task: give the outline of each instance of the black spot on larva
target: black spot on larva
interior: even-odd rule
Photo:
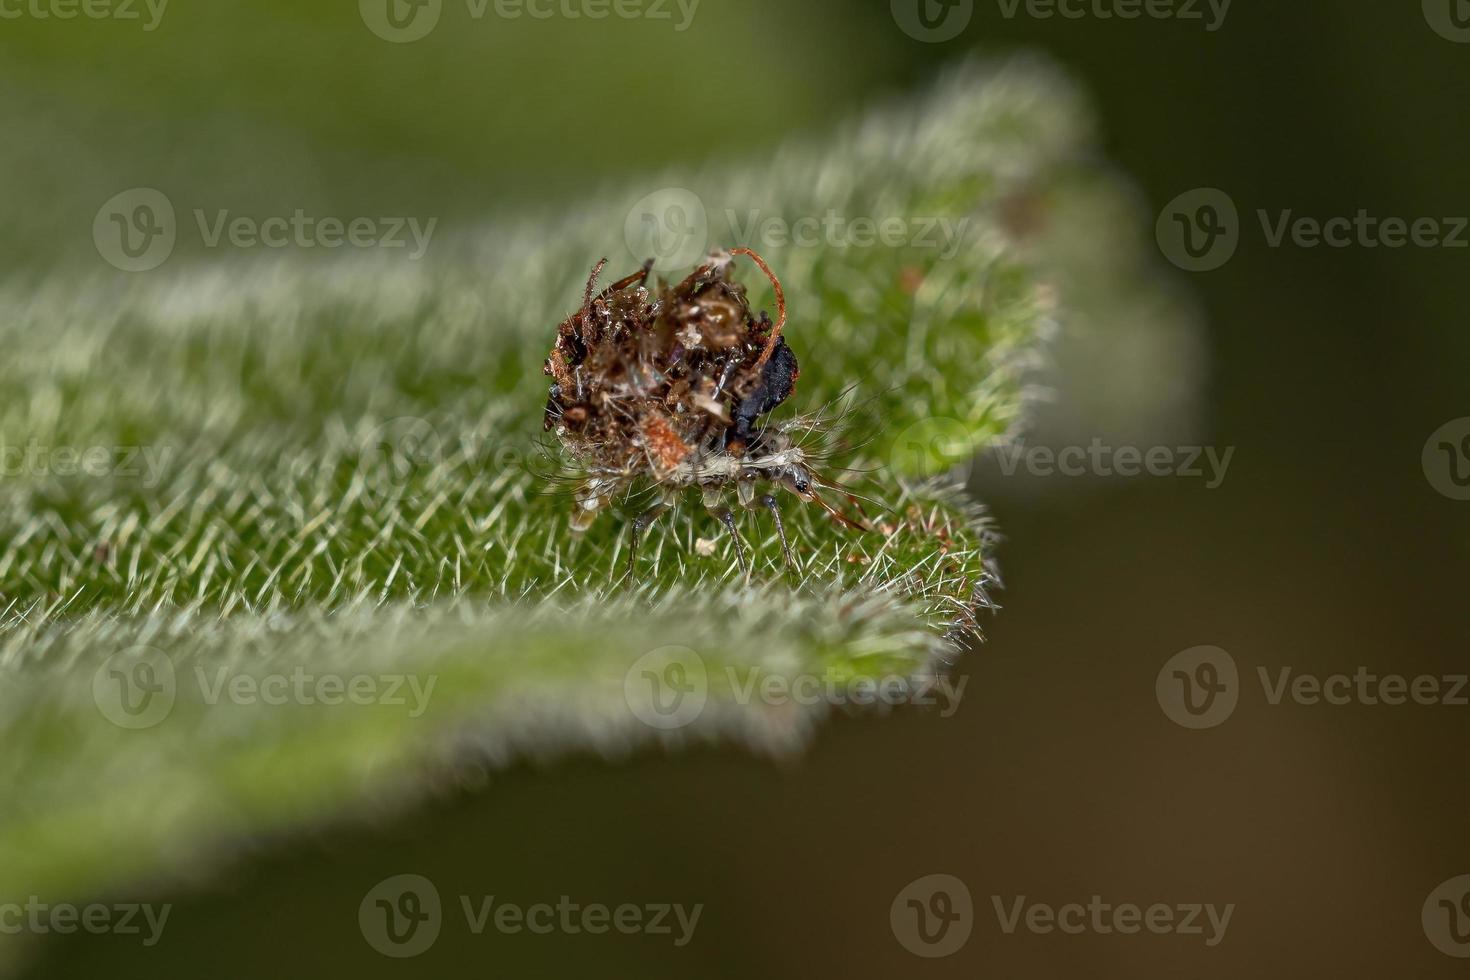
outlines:
[[[740,402],[733,415],[733,424],[726,438],[748,444],[754,440],[754,424],[759,417],[772,411],[788,399],[794,391],[799,372],[799,365],[795,354],[782,337],[778,339],[770,358],[762,369],[756,384]]]

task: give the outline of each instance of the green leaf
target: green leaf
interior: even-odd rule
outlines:
[[[0,661],[1,897],[97,891],[136,876],[183,872],[229,841],[344,812],[371,812],[419,788],[513,758],[587,747],[614,757],[641,745],[733,738],[769,752],[793,749],[824,713],[944,696],[945,667],[973,634],[992,574],[985,521],[955,488],[965,460],[1018,426],[1041,349],[1067,307],[1068,254],[1118,248],[1111,225],[1072,222],[1078,201],[1119,195],[1090,162],[1087,119],[1072,88],[1045,69],[1027,64],[957,70],[924,99],[888,106],[823,137],[732,169],[671,173],[610,193],[569,214],[494,219],[482,232],[436,243],[430,256],[231,262],[0,292],[0,427],[9,476],[0,497]],[[792,498],[784,504],[798,569],[787,576],[766,514],[741,516],[756,568],[742,581],[725,533],[692,498],[649,534],[636,577],[626,574],[626,522],[607,515],[579,540],[566,533],[570,505],[540,423],[548,384],[539,371],[558,322],[579,305],[589,268],[606,255],[616,276],[637,268],[646,214],[662,224],[671,251],[752,245],[781,275],[792,313],[786,335],[803,363],[797,398],[828,476],[855,494],[834,504],[866,515],[869,531],[852,532]],[[79,447],[85,476],[63,474],[58,447]],[[742,275],[758,304],[771,293],[754,271]],[[1149,289],[1133,274],[1114,284],[1119,296]]]

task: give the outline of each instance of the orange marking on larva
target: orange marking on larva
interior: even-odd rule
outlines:
[[[650,413],[641,420],[640,429],[646,449],[656,469],[661,475],[671,472],[687,457],[691,449],[678,435],[663,416]]]

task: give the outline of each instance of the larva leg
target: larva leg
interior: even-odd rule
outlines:
[[[775,496],[771,494],[764,494],[759,499],[759,503],[771,512],[781,544],[784,563],[788,572],[794,570],[794,564],[782,518],[780,512],[778,502]]]
[[[706,507],[728,530],[733,540],[738,562],[743,574],[749,576],[750,566],[736,524],[733,512],[724,503],[718,487],[706,487],[703,492],[703,501]]]
[[[628,569],[630,577],[636,575],[636,559],[643,532],[656,520],[673,506],[673,495],[665,494],[660,497],[659,501],[639,515],[632,522],[631,527],[629,560]]]
[[[749,561],[746,555],[735,521],[733,512],[728,507],[716,512],[717,517],[728,529],[733,540],[738,562],[743,575],[748,575],[750,571]]]
[[[754,481],[744,480],[737,485],[737,498],[744,509],[754,509],[759,506],[767,508],[772,514],[781,544],[784,565],[788,572],[793,569],[793,562],[787,537],[776,499],[772,494],[765,494],[757,498]]]

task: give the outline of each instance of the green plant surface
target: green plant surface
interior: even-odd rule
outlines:
[[[764,751],[791,751],[837,701],[861,711],[867,690],[887,678],[927,691],[970,639],[993,576],[986,523],[955,485],[953,467],[1017,429],[1044,343],[1068,309],[1068,270],[1037,229],[1066,229],[1080,202],[1119,194],[1091,163],[1088,119],[1072,87],[1045,68],[1025,64],[957,69],[933,90],[739,167],[653,176],[564,214],[488,218],[482,231],[436,242],[426,258],[346,256],[174,263],[152,274],[104,276],[0,289],[0,430],[7,453],[39,446],[52,468],[21,467],[0,488],[0,897],[99,893],[137,879],[196,872],[237,839],[339,816],[372,813],[426,785],[520,757],[586,749],[617,757],[641,745],[734,739]],[[623,230],[638,201],[667,187],[691,191],[706,211],[709,246],[756,245],[782,278],[792,314],[786,333],[803,366],[798,394],[780,416],[805,415],[824,473],[856,494],[832,503],[865,514],[868,531],[849,531],[788,495],[784,507],[798,568],[786,575],[768,514],[739,517],[756,566],[742,579],[728,538],[694,495],[649,533],[636,576],[626,573],[628,503],[577,539],[566,532],[570,504],[541,424],[547,383],[540,370],[558,322],[579,305],[590,266],[606,255],[616,276],[638,267]],[[803,217],[942,219],[963,230],[949,246],[740,241],[749,213],[793,222]],[[330,704],[296,695],[279,704],[219,692],[220,679],[301,677],[386,683],[400,676],[431,692],[409,703]],[[695,685],[702,709],[674,727],[650,720],[640,689],[645,672]],[[802,705],[750,694],[751,679],[821,678],[847,694]],[[111,465],[86,477],[54,473],[57,447],[106,450]],[[131,681],[169,707],[147,725],[116,710]],[[1084,223],[1067,231],[1068,248],[1115,249],[1114,227]],[[771,306],[770,289],[751,267],[740,267],[756,303]],[[1119,297],[1153,288],[1135,276],[1115,284]]]

